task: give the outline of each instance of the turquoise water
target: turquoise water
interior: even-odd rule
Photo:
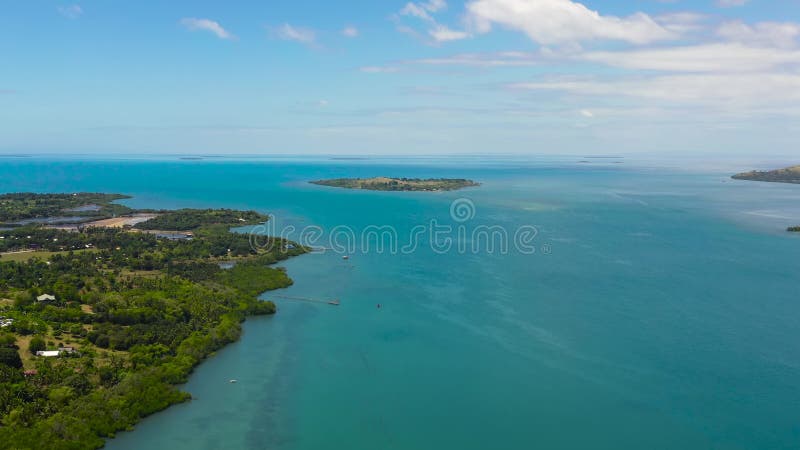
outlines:
[[[278,300],[279,314],[246,322],[244,337],[200,366],[185,387],[196,399],[145,419],[134,432],[121,434],[107,446],[115,450],[148,448],[391,449],[457,448],[462,449],[788,449],[800,446],[800,239],[783,231],[788,224],[800,224],[800,186],[728,181],[727,173],[670,171],[625,165],[582,164],[554,159],[523,162],[443,160],[383,161],[266,160],[238,161],[54,161],[32,158],[0,160],[0,191],[115,191],[135,196],[126,203],[139,207],[224,207],[256,209],[274,214],[277,227],[316,225],[328,231],[345,224],[357,233],[370,225],[394,225],[405,241],[414,226],[433,220],[456,226],[449,213],[452,200],[468,197],[475,206],[475,216],[463,226],[496,225],[510,231],[524,225],[536,226],[535,253],[435,252],[425,241],[410,255],[357,251],[348,261],[333,252],[306,255],[284,263],[295,282],[285,295],[342,299],[339,307]],[[451,193],[388,193],[339,190],[306,184],[312,178],[385,175],[470,177],[485,183],[481,188]]]

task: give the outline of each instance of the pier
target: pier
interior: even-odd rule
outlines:
[[[322,299],[316,299],[312,298],[295,296],[281,295],[273,295],[270,297],[277,299],[296,301],[308,302],[322,304],[326,304],[334,306],[339,306],[341,302],[337,299],[326,300]]]

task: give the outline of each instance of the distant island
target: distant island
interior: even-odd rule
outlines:
[[[318,185],[351,189],[357,189],[381,191],[449,191],[461,189],[467,187],[479,186],[481,184],[472,180],[464,179],[432,178],[427,179],[413,178],[402,178],[374,177],[372,178],[345,178],[311,181],[310,183]]]
[[[732,176],[733,179],[741,180],[754,181],[785,183],[800,184],[800,165],[768,171],[753,171],[741,173]],[[800,226],[792,226],[787,228],[787,232],[800,233]]]
[[[787,183],[800,184],[800,165],[790,167],[781,169],[766,171],[753,171],[741,173],[732,176],[732,179],[753,181],[772,182]]]

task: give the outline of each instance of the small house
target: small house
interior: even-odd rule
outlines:
[[[51,351],[37,351],[36,354],[37,356],[48,357],[57,357],[62,353],[58,350],[53,350]]]

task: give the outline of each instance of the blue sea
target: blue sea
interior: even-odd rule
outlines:
[[[800,440],[800,238],[784,231],[788,225],[800,225],[800,186],[729,180],[729,174],[752,167],[681,169],[681,165],[621,159],[541,158],[442,158],[341,160],[321,158],[217,158],[189,161],[171,157],[98,159],[32,157],[0,159],[0,191],[76,192],[85,190],[131,194],[125,204],[142,208],[217,207],[252,209],[273,214],[272,231],[297,239],[303,230],[319,233],[316,245],[329,249],[283,262],[295,283],[291,288],[262,295],[278,303],[278,315],[247,320],[242,338],[201,364],[184,387],[195,399],[148,418],[106,445],[113,450],[144,449],[463,449],[798,449]],[[482,186],[454,192],[378,192],[337,189],[309,184],[310,179],[377,176],[462,177],[482,182]],[[361,239],[379,227],[399,237],[398,250],[376,245],[382,238]],[[341,306],[279,299],[273,295],[340,300]],[[493,230],[497,246],[475,230]],[[522,246],[513,239],[520,229],[528,232]],[[434,228],[451,231],[434,236],[426,231]]]

